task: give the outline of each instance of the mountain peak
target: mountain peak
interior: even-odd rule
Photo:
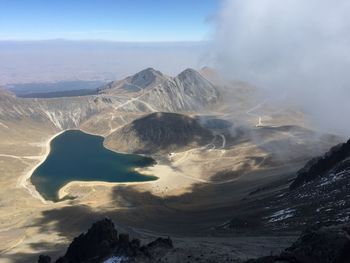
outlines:
[[[188,68],[182,71],[182,72],[178,74],[178,77],[182,76],[195,75],[200,75],[198,74],[200,73],[195,70],[191,68]]]
[[[149,67],[145,69],[140,71],[134,75],[141,74],[151,74],[160,75],[164,75],[161,72],[151,67]]]
[[[149,67],[147,68],[142,70],[137,73],[119,81],[114,81],[109,83],[100,89],[100,91],[114,89],[123,90],[131,92],[136,92],[146,88],[150,86],[152,86],[162,81],[164,77],[164,75],[159,71],[154,69],[154,68]]]
[[[197,71],[191,68],[187,68],[179,74],[177,75],[176,79],[180,80],[182,82],[190,84],[190,83],[198,87],[204,84],[207,85],[212,86],[212,83],[209,81],[204,77]]]
[[[133,75],[128,77],[127,79],[130,79],[130,82],[136,82],[140,80],[143,81],[149,79],[154,79],[157,77],[162,77],[163,75],[160,71],[156,70],[153,68],[149,67],[149,68],[144,69]]]
[[[134,91],[140,90],[146,88],[151,85],[156,83],[163,78],[163,74],[161,72],[149,67],[127,78],[126,78],[124,86],[123,84],[123,89],[132,90],[136,90]]]

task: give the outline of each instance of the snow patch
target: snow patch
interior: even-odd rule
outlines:
[[[324,178],[321,180],[321,184],[318,186],[325,186],[333,183],[337,181],[338,180],[343,179],[341,178],[345,177],[343,176],[349,172],[345,170],[346,171],[342,171],[336,174],[333,173],[329,175],[330,176]]]
[[[288,209],[283,209],[279,211],[276,212],[269,217],[267,217],[271,219],[267,222],[273,223],[271,222],[276,222],[284,220],[293,216],[294,216],[295,209],[287,208]]]
[[[110,258],[103,262],[104,263],[121,263],[125,261],[126,260],[128,259],[125,257],[118,257],[114,256]]]

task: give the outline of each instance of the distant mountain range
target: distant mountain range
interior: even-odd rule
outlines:
[[[100,86],[104,85],[104,83],[100,81],[88,81],[79,80],[75,81],[64,81],[48,83],[33,83],[13,84],[5,87],[16,94],[16,96],[26,98],[45,98],[66,97],[77,96],[94,95],[98,93],[97,90]]]

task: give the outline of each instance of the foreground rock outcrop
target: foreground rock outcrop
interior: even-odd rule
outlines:
[[[156,262],[167,262],[171,256],[173,262],[210,262],[214,263],[231,262],[230,256],[213,258],[214,251],[210,254],[208,258],[203,254],[199,257],[192,255],[190,250],[186,251],[186,257],[181,249],[174,249],[171,238],[158,238],[146,245],[141,246],[140,240],[136,239],[130,240],[127,234],[118,234],[112,221],[108,219],[104,219],[94,224],[87,232],[74,239],[68,248],[66,254],[58,259],[55,263],[80,263],[141,262],[145,263]],[[350,262],[350,223],[330,226],[317,226],[310,228],[303,232],[299,238],[288,248],[278,255],[259,258],[246,261],[246,263],[346,263]],[[50,257],[42,255],[39,258],[38,263],[51,263]],[[242,262],[237,258],[235,262]]]
[[[173,248],[172,242],[170,238],[159,238],[146,245],[142,246],[140,240],[136,239],[130,240],[128,234],[118,234],[113,223],[110,219],[104,219],[95,223],[94,223],[87,233],[84,233],[74,239],[72,243],[69,246],[65,255],[59,258],[55,263],[80,263],[87,262],[91,263],[110,262],[153,262],[154,258],[159,257],[163,252]],[[51,261],[50,257],[43,255],[39,257],[38,263],[50,263]]]
[[[326,226],[316,229],[310,229],[306,230],[294,244],[277,256],[270,256],[248,261],[247,263],[346,263],[350,262],[350,225],[339,225],[337,226]]]

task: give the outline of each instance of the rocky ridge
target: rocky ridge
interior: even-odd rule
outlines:
[[[317,179],[324,176],[326,177],[330,174],[337,174],[342,170],[346,170],[349,162],[350,154],[350,139],[348,142],[335,146],[331,149],[322,157],[318,157],[311,160],[300,170],[297,173],[297,177],[290,186],[291,190],[295,189],[307,183]]]
[[[157,111],[177,112],[188,111],[203,110],[206,106],[214,104],[219,100],[219,93],[212,83],[211,83],[195,70],[191,69],[186,69],[175,77],[169,77],[151,68],[149,68],[121,81],[112,82],[101,88],[101,93],[108,94],[118,94],[126,92],[124,91],[140,92],[139,101],[142,101],[146,107],[149,105]]]
[[[214,86],[197,72],[191,69],[186,70],[174,78],[169,77],[164,75],[160,72],[150,68],[137,73],[123,80],[110,83],[106,86],[101,88],[98,95],[58,98],[45,98],[40,99],[30,98],[18,98],[12,93],[5,91],[0,91],[0,120],[5,123],[10,122],[18,122],[22,120],[28,120],[35,123],[50,122],[52,126],[61,129],[67,129],[78,128],[81,124],[95,116],[100,119],[109,114],[117,114],[118,112],[143,113],[158,111],[175,112],[193,111],[210,107],[218,100],[219,94]]]
[[[311,226],[329,224],[335,225],[350,222],[350,165],[349,142],[333,147],[325,156],[313,159],[309,162],[297,173],[296,178],[291,181],[282,181],[250,192],[246,198],[237,207],[231,221],[220,227],[234,232],[255,231],[300,231]]]

